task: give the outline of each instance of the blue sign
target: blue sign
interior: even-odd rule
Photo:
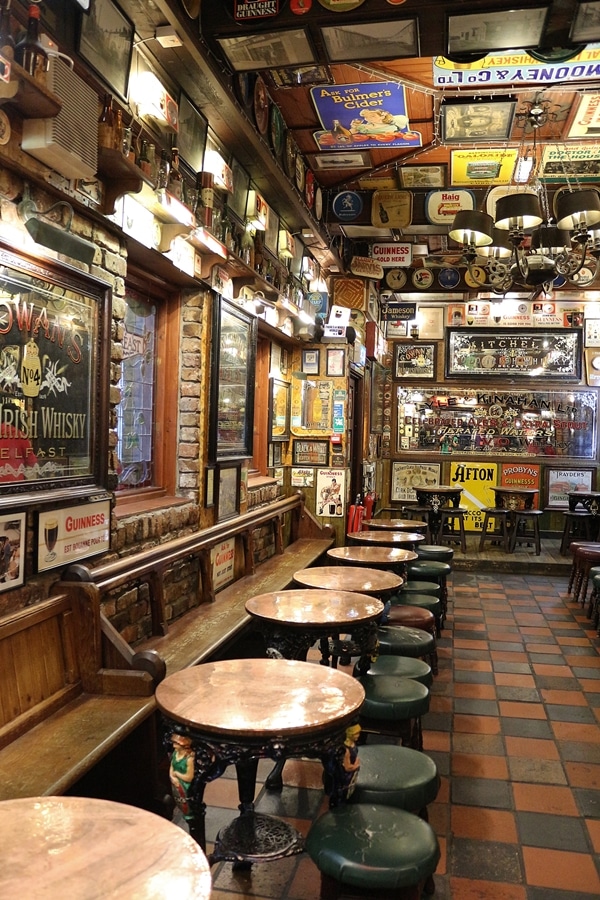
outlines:
[[[332,207],[333,212],[337,219],[341,221],[353,221],[361,214],[363,207],[363,200],[359,193],[352,191],[344,191],[337,194],[333,200]]]
[[[393,147],[421,147],[422,135],[410,128],[406,104],[404,86],[394,82],[370,82],[364,84],[322,85],[311,88],[311,95],[323,129],[313,134],[319,150],[353,150],[381,148],[387,145]]]

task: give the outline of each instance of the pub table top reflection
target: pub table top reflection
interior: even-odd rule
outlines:
[[[373,519],[363,520],[363,529],[368,530],[407,531],[415,531],[426,530],[427,526],[427,522],[421,522],[417,520],[407,519],[381,518]]]
[[[425,535],[419,532],[374,530],[362,530],[364,531],[351,532],[347,534],[347,538],[354,541],[371,544],[385,546],[404,546],[416,544],[425,540]]]
[[[412,550],[408,550],[398,547],[371,545],[359,545],[330,548],[327,552],[328,558],[353,565],[388,568],[394,566],[405,565],[409,562],[418,558],[417,553]]]
[[[247,612],[259,619],[283,625],[303,627],[320,626],[326,627],[355,625],[372,620],[380,616],[384,609],[383,602],[366,594],[341,590],[315,589],[317,590],[292,589],[283,591],[267,593],[251,598],[245,605]]]
[[[306,588],[319,588],[329,591],[354,591],[377,596],[383,593],[398,590],[404,582],[403,577],[382,569],[371,569],[364,567],[338,566],[319,566],[311,567],[297,571],[293,576],[294,581]]]

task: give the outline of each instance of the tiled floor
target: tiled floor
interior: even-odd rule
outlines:
[[[443,782],[436,802],[430,808],[430,821],[438,835],[443,854],[435,878],[437,900],[577,900],[600,896],[600,643],[581,609],[569,601],[565,577],[455,572],[452,579],[448,622],[439,646],[440,671],[432,690],[431,709],[424,721],[424,750],[436,759]],[[219,864],[213,868],[214,900],[241,898],[277,898],[281,900],[317,900],[319,874],[305,855],[255,867],[250,872],[234,873],[230,864]],[[318,763],[301,761],[286,764],[283,794],[259,793],[257,809],[286,817],[305,833],[323,805]],[[237,807],[236,782],[227,776],[209,785],[207,827],[210,840]],[[261,763],[260,775],[264,778],[271,765]]]

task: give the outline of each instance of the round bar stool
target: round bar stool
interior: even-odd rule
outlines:
[[[407,592],[408,593],[395,595],[391,603],[391,607],[400,606],[412,606],[422,608],[428,610],[434,615],[436,630],[436,637],[440,637],[443,626],[443,607],[440,599],[432,595]],[[391,621],[384,612],[384,621],[387,625]]]
[[[434,645],[428,657],[434,674],[437,674],[438,668],[438,663],[437,650],[435,645],[436,625],[436,619],[432,612],[422,607],[414,606],[406,606],[398,604],[391,606],[386,615],[385,624],[389,626],[400,626],[420,629],[431,635],[434,639]]]
[[[416,551],[418,559],[428,559],[446,563],[451,565],[454,556],[454,552],[453,548],[442,545],[420,545]]]
[[[486,541],[490,541],[493,543],[502,543],[503,548],[506,553],[510,553],[510,536],[508,524],[512,513],[509,509],[493,507],[483,507],[484,516],[481,534],[479,544],[479,552],[483,551]]]
[[[468,510],[461,507],[447,506],[449,507],[441,507],[439,511],[440,517],[440,522],[437,539],[440,543],[444,541],[452,541],[459,544],[462,553],[466,553],[466,536],[464,524],[464,520]]]
[[[588,512],[581,510],[570,511],[566,509],[563,513],[564,523],[560,548],[560,555],[567,556],[571,542],[575,540],[584,540],[590,542],[593,540],[593,533],[594,517]]]
[[[540,536],[539,519],[543,514],[543,510],[533,509],[528,510],[520,510],[515,512],[515,518],[512,531],[510,545],[510,553],[514,552],[517,544],[525,544],[529,545],[534,544],[536,557],[541,554],[541,545]]]
[[[387,805],[415,813],[427,821],[427,805],[434,801],[439,790],[440,782],[436,764],[427,754],[397,745],[383,744],[360,745],[359,756],[360,770],[349,802],[356,803],[369,803]]]
[[[592,587],[589,610],[588,614],[595,628],[599,631],[600,625],[600,572],[599,574],[595,574],[591,577]],[[371,672],[373,666],[371,666],[367,672]]]
[[[435,638],[430,634],[422,630],[398,625],[392,626],[382,625],[377,630],[377,634],[380,654],[387,655],[404,656],[423,659],[431,666],[434,675],[437,674],[432,655],[435,651]]]
[[[349,888],[354,895],[370,900],[418,900],[427,881],[432,878],[440,857],[440,850],[436,836],[429,824],[412,813],[389,806],[353,803],[348,803],[327,812],[312,825],[306,840],[306,851],[321,872],[320,900],[336,900]]]
[[[600,548],[600,543],[592,541],[573,541],[569,546],[569,550],[572,555],[572,562],[567,592],[571,593],[576,579],[579,563],[579,559],[577,556],[577,550],[584,547]]]
[[[398,677],[410,678],[430,688],[433,682],[433,676],[431,668],[425,661],[417,658],[387,655],[380,655],[371,664],[366,672],[360,673],[359,663],[355,664],[353,672],[354,677],[364,674],[373,676],[386,675],[392,675]]]
[[[600,564],[600,543],[595,546],[581,546],[576,549],[574,555],[574,559],[576,562],[576,569],[573,587],[573,600],[580,603],[585,606],[591,567]]]
[[[399,739],[403,745],[419,751],[423,749],[421,717],[429,710],[430,692],[426,686],[409,678],[390,676],[371,676],[367,675],[357,678],[365,692],[365,699],[360,709],[359,720],[361,731],[359,742],[363,742],[368,734],[383,735]]]
[[[429,559],[420,559],[407,565],[407,580],[415,582],[434,582],[439,584],[441,590],[440,597],[444,614],[447,609],[448,590],[447,589],[447,579],[452,571],[451,565],[447,563]]]

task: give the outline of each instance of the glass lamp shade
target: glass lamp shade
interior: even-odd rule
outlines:
[[[495,228],[511,231],[515,229],[524,230],[531,229],[544,222],[538,197],[534,194],[528,193],[514,193],[499,198],[496,204]]]
[[[561,193],[556,200],[556,208],[557,228],[565,230],[581,231],[600,222],[600,195],[594,190],[588,189]]]
[[[531,238],[531,247],[532,251],[536,252],[540,251],[550,257],[554,257],[561,253],[570,246],[569,236],[554,225],[541,225],[533,231]]]
[[[491,245],[481,248],[481,254],[492,259],[507,259],[511,257],[513,252],[513,246],[509,239],[507,232],[494,227]]]
[[[449,237],[457,242],[467,246],[483,247],[491,244],[492,240],[493,221],[491,215],[475,210],[461,210],[456,214],[452,225],[449,231]]]

